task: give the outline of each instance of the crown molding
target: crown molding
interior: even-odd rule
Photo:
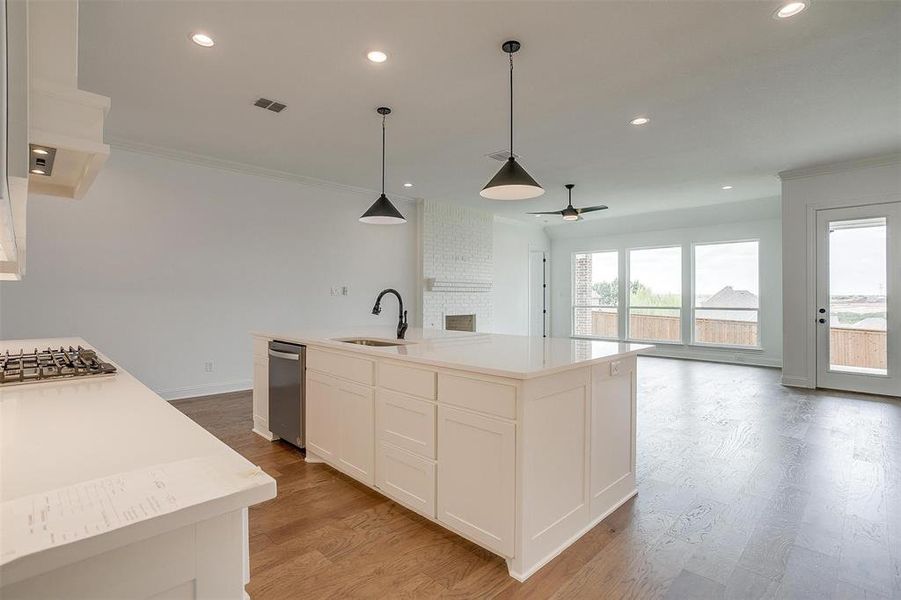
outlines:
[[[887,166],[897,164],[901,164],[901,153],[895,152],[863,158],[818,165],[796,169],[783,171],[778,174],[779,178],[783,181],[842,172],[864,168]]]
[[[162,158],[199,166],[281,181],[285,181],[307,186],[316,187],[353,194],[369,196],[376,196],[381,192],[377,190],[357,187],[280,170],[270,169],[258,166],[185,151],[162,147],[135,141],[112,137],[107,139],[108,145],[113,148]],[[422,199],[400,194],[392,194],[392,199],[398,199],[415,203]]]

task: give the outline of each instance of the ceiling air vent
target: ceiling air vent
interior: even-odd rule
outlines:
[[[282,103],[264,98],[259,98],[254,102],[254,106],[269,110],[278,113],[282,111],[286,108],[286,105]]]
[[[486,155],[487,157],[501,162],[505,161],[509,158],[510,154],[509,150],[501,150]],[[519,154],[514,153],[514,157],[517,159],[521,158]]]

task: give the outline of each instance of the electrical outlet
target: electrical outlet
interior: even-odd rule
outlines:
[[[214,363],[211,361],[206,361],[208,362],[204,362],[203,369],[204,367],[204,372],[208,373],[212,373],[214,370]]]
[[[621,373],[622,361],[617,360],[610,363],[610,376],[617,376]]]

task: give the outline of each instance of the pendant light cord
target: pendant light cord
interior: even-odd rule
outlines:
[[[514,158],[513,133],[513,126],[514,122],[513,113],[514,108],[513,97],[514,90],[513,79],[513,52],[509,53],[510,71],[510,158]]]
[[[383,196],[385,192],[385,167],[386,139],[386,115],[383,115],[382,132],[382,189],[381,191]]]

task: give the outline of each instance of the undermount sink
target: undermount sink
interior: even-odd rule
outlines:
[[[370,339],[360,338],[358,339],[341,339],[335,340],[345,343],[367,346],[380,347],[389,347],[405,345],[407,342],[398,340],[396,341],[376,339]]]

